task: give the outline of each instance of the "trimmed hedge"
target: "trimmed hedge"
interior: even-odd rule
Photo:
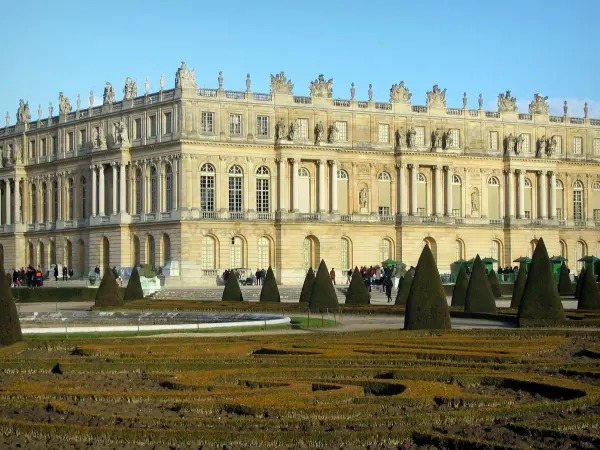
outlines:
[[[497,276],[494,270],[493,269],[489,272],[488,276],[489,284],[490,284],[493,295],[496,298],[500,298],[502,297]]]
[[[565,320],[565,316],[562,304],[559,296],[550,261],[543,238],[540,238],[533,255],[522,298],[519,307],[518,315],[519,327],[528,326],[558,326],[564,324]]]
[[[559,295],[564,296],[570,296],[574,295],[573,287],[569,275],[568,269],[565,263],[563,262],[560,269],[559,280],[558,287]]]
[[[234,273],[230,273],[227,279],[223,292],[222,297],[222,301],[243,301],[243,297],[238,281],[237,277]]]
[[[583,267],[579,274],[576,285],[575,289],[574,298],[577,299],[579,298],[583,282],[584,279],[587,271],[586,267]]]
[[[471,274],[465,298],[465,311],[473,313],[487,313],[496,314],[495,298],[488,277],[485,272],[485,268],[478,253],[471,269]]]
[[[446,298],[437,267],[429,246],[425,245],[418,261],[408,297],[405,315],[404,329],[409,330],[432,329],[451,329],[451,322]]]
[[[407,271],[405,275],[400,279],[395,304],[401,306],[406,306],[411,287],[413,280],[413,276],[411,271]]]
[[[356,266],[353,271],[351,281],[347,291],[346,296],[345,305],[369,305],[370,301],[369,294],[366,287],[362,276],[360,272]]]
[[[577,309],[590,310],[600,310],[600,292],[596,283],[594,274],[590,270],[586,270],[585,277],[582,281]]]
[[[339,309],[339,305],[336,292],[329,274],[329,272],[324,260],[321,260],[315,279],[311,293],[309,304],[309,308],[311,312],[317,312],[336,311]]]
[[[141,285],[140,276],[136,265],[133,269],[129,280],[123,297],[124,301],[128,301],[133,300],[140,299],[144,298],[143,290]]]
[[[122,306],[124,303],[123,299],[121,295],[117,281],[112,271],[108,268],[106,268],[102,280],[98,289],[96,292],[95,302],[95,306],[99,307],[116,306]]]
[[[454,288],[452,294],[451,307],[465,307],[465,302],[467,290],[469,283],[469,279],[466,272],[465,265],[461,263]]]
[[[76,287],[60,287],[56,288],[50,287],[45,287],[36,289],[20,288],[12,288],[13,298],[19,303],[48,302],[69,302],[74,301],[78,302],[95,301],[98,288]],[[119,288],[120,295],[124,297],[125,288]]]
[[[261,291],[260,296],[260,302],[281,302],[280,294],[278,288],[276,280],[271,266],[269,266],[266,275]]]
[[[302,303],[309,303],[313,285],[314,284],[315,276],[313,269],[310,267],[307,272],[301,291],[299,302]]]
[[[22,334],[17,309],[6,277],[1,277],[0,284],[0,346],[5,346],[10,345],[22,340]],[[0,265],[0,273],[4,273],[4,267]]]
[[[510,308],[519,308],[520,303],[522,298],[526,283],[527,279],[527,274],[525,268],[523,264],[521,264],[513,287],[513,291],[511,299],[511,303]]]

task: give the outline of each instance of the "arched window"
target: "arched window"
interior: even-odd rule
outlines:
[[[150,170],[150,194],[151,198],[150,200],[151,208],[150,212],[154,213],[158,212],[158,172],[156,167],[152,166]]]
[[[349,178],[348,173],[344,170],[337,170],[337,196],[338,210],[340,214],[345,215],[349,214],[348,199],[349,199],[348,190],[348,186]]]
[[[455,247],[456,251],[455,260],[457,261],[465,258],[464,244],[462,240],[458,239],[455,242]]]
[[[342,170],[338,170],[337,173],[337,179],[340,180],[348,180],[348,175],[346,171]]]
[[[213,165],[208,163],[206,163],[201,166],[200,173],[201,209],[203,211],[215,211],[215,169]]]
[[[265,269],[271,266],[270,253],[271,255],[270,239],[264,236],[258,239],[258,268]]]
[[[174,209],[173,206],[173,172],[172,167],[170,164],[165,167],[165,210],[170,211]]]
[[[573,219],[576,221],[584,221],[584,195],[583,191],[584,187],[582,181],[576,180],[573,185],[573,206],[574,210]]]
[[[587,251],[586,247],[587,247],[585,242],[580,240],[581,241],[577,241],[576,246],[576,267],[578,272],[584,267],[584,263],[579,261],[579,260],[585,256]]]
[[[417,214],[420,216],[427,216],[427,179],[423,173],[418,173],[416,177],[417,184],[416,188],[417,190]]]
[[[491,243],[491,257],[497,260],[499,262],[494,263],[493,266],[494,270],[497,271],[499,265],[501,266],[502,265],[501,258],[500,242],[496,240],[492,240]]]
[[[37,195],[37,188],[35,184],[34,183],[31,187],[31,223],[35,223],[38,221],[37,212],[37,204],[38,200]]]
[[[556,182],[556,217],[560,220],[564,220],[565,216],[564,211],[565,213],[564,204],[564,192],[563,183],[557,179]]]
[[[392,244],[390,240],[386,238],[383,238],[380,244],[380,258],[381,262],[385,261],[392,258]]]
[[[310,174],[307,168],[303,167],[302,167],[298,169],[298,175],[301,177],[310,177]]]
[[[452,215],[456,217],[463,217],[462,210],[462,180],[458,175],[454,174],[452,176],[452,187],[451,185],[452,193]]]
[[[299,212],[304,213],[308,213],[313,212],[312,209],[313,205],[311,203],[311,183],[310,174],[309,170],[305,167],[300,167],[298,170],[298,193],[297,197],[298,201],[298,208]]]
[[[488,179],[488,185],[492,185],[499,186],[500,184],[498,178],[497,178],[493,176]]]
[[[418,173],[417,176],[417,182],[420,183],[426,183],[426,178],[424,174],[422,173]]]
[[[433,256],[435,262],[437,263],[437,244],[435,240],[431,237],[428,237],[423,240],[423,248],[427,245],[430,249]]]
[[[386,172],[380,172],[378,176],[378,180],[389,181],[391,181],[391,179],[390,175]]]
[[[564,240],[560,240],[560,256],[562,256],[564,258],[568,258],[568,250],[566,242]]]
[[[148,235],[147,239],[146,248],[146,264],[149,264],[153,269],[155,266],[155,241],[153,235]]]
[[[239,237],[232,237],[232,241],[230,255],[230,268],[238,268],[245,267],[244,263],[243,240]]]
[[[54,180],[53,185],[53,221],[57,221],[59,216],[59,195],[58,182]]]
[[[527,187],[531,188],[532,186],[530,179],[526,178],[524,180],[524,186]]]
[[[170,238],[168,234],[163,234],[161,238],[161,259],[160,263],[162,267],[163,266],[171,259],[171,247]]]
[[[68,200],[69,198],[68,207],[68,220],[74,220],[75,218],[75,196],[76,198],[75,189],[75,185],[74,180],[75,179],[71,178],[67,180],[68,186]]]
[[[391,179],[390,175],[386,172],[381,172],[378,176],[379,201],[378,212],[379,216],[387,216],[391,215]]]
[[[136,214],[142,214],[143,183],[143,179],[142,172],[141,168],[138,168],[136,172],[135,187],[135,192],[136,194],[135,199],[136,205],[135,210]]]
[[[592,197],[593,207],[593,217],[596,224],[600,223],[600,182],[597,181],[592,184],[592,193],[593,199]]]
[[[215,262],[216,248],[216,244],[215,239],[211,236],[203,236],[201,244],[201,266],[203,270],[212,270],[216,269]]]
[[[243,172],[241,167],[237,166],[232,166],[229,170],[229,212],[240,213],[243,211]]]
[[[500,189],[499,191],[500,184],[499,179],[493,176],[488,179],[487,185],[488,183],[487,197],[488,195],[488,218],[493,219],[500,219]]]
[[[86,218],[88,214],[87,207],[87,182],[86,177],[82,176],[80,181],[81,183],[81,218],[84,219]]]
[[[529,246],[529,250],[528,255],[530,258],[532,257],[536,247],[537,247],[538,240],[536,239],[534,239],[530,241]]]
[[[343,237],[341,239],[341,251],[340,255],[341,267],[342,269],[347,271],[348,269],[352,268],[351,247],[350,242],[347,238]]]
[[[461,185],[461,180],[459,176],[454,174],[452,177],[452,184],[459,185]]]
[[[533,192],[531,180],[528,178],[524,178],[524,198],[525,196],[524,206],[525,218],[529,219],[533,218],[533,195],[532,190]]]
[[[44,223],[48,221],[48,213],[47,206],[48,208],[47,189],[47,185],[45,181],[42,185],[42,220]]]
[[[320,245],[319,241],[316,237],[311,235],[306,237],[303,242],[302,248],[303,268],[306,271],[309,267],[316,268],[319,263],[320,259]]]
[[[256,174],[256,207],[258,213],[270,213],[270,171],[266,166],[262,166],[257,169]]]

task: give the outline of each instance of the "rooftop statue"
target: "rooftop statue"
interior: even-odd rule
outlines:
[[[60,114],[64,116],[68,114],[72,111],[72,107],[69,98],[65,96],[63,92],[59,92],[59,108]]]
[[[550,158],[555,151],[556,151],[557,143],[555,136],[553,136],[547,141],[546,150],[546,155]]]
[[[164,90],[165,82],[164,73],[161,73],[160,82],[160,90],[162,91]]]
[[[315,127],[314,133],[315,135],[315,143],[318,144],[321,142],[322,136],[322,135],[324,131],[323,125],[321,121],[319,121],[319,122]]]
[[[515,151],[516,139],[511,132],[508,137],[505,138],[505,154],[509,155],[511,152]]]
[[[248,72],[246,79],[246,89],[248,92],[251,91],[251,77],[249,73]]]
[[[544,135],[538,140],[537,145],[536,154],[537,158],[542,157],[543,154],[547,154],[547,143],[546,136]]]
[[[187,70],[187,64],[183,61],[180,68],[177,70],[175,78],[175,88],[188,88],[197,89],[198,87],[195,78],[195,69],[191,70]]]
[[[335,124],[331,124],[328,128],[327,142],[330,143],[334,143],[335,139],[335,133],[339,131]]]
[[[6,112],[5,121],[5,126],[8,127],[9,127],[10,123],[10,116],[9,112]]]
[[[517,99],[511,96],[511,91],[507,90],[505,94],[500,93],[498,96],[498,112],[518,112],[516,104]]]
[[[293,94],[293,88],[294,86],[291,80],[287,80],[287,79],[283,71],[278,74],[274,75],[271,74],[271,94]]]
[[[89,100],[89,108],[92,108],[94,105],[94,100],[95,100],[93,91],[90,91]]]
[[[114,140],[116,144],[125,144],[129,143],[127,126],[125,121],[122,117],[121,119],[114,123],[115,129],[115,133]]]
[[[103,104],[106,105],[112,105],[115,101],[115,92],[114,88],[110,82],[106,82],[106,85],[104,90],[103,99]]]
[[[415,147],[416,141],[416,130],[413,128],[409,128],[406,133],[407,137],[407,144],[409,148],[411,148]]]
[[[310,87],[311,97],[320,98],[332,98],[333,91],[332,87],[333,79],[330,79],[326,81],[323,74],[320,74],[317,80],[311,82]]]
[[[137,82],[132,80],[130,77],[127,77],[125,83],[124,90],[123,88],[123,93],[124,95],[123,100],[131,100],[137,97]]]
[[[147,97],[150,93],[150,83],[148,78],[146,78],[145,85],[145,94]]]
[[[410,104],[410,102],[412,95],[408,89],[404,86],[404,81],[402,81],[398,84],[393,84],[390,90],[390,103],[397,103]]]
[[[446,89],[440,90],[438,85],[434,85],[432,91],[427,91],[427,106],[431,107],[446,108]]]
[[[38,110],[38,121],[40,121],[42,119],[43,113],[42,105],[40,104],[39,103]]]
[[[547,101],[549,96],[544,97],[536,93],[532,101],[529,106],[529,114],[542,114],[547,115],[549,110],[549,106]]]
[[[17,113],[17,124],[23,124],[27,123],[31,120],[31,116],[29,107],[28,102],[23,102],[25,101],[21,99],[19,102],[19,107]]]

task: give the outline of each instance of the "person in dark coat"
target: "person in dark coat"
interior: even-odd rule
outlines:
[[[58,272],[58,267],[56,264],[54,268],[54,273],[55,281],[58,281],[59,271]]]
[[[384,280],[384,285],[386,294],[388,301],[388,303],[391,303],[392,299],[392,291],[393,283],[391,279],[392,278],[386,277]]]

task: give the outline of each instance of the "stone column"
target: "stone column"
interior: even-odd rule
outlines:
[[[397,196],[397,214],[402,215],[406,215],[406,198],[405,175],[405,164],[397,164],[396,167],[398,170]]]
[[[21,223],[21,216],[20,205],[21,201],[20,188],[20,180],[17,178],[15,178],[14,195],[14,224]]]
[[[11,219],[12,211],[12,207],[11,209],[12,203],[12,196],[11,183],[10,179],[6,179],[5,182],[5,197],[6,219],[6,225],[11,225],[12,217]]]
[[[550,219],[556,219],[556,171],[550,171],[550,206],[550,210],[548,215]]]
[[[523,170],[517,169],[516,173],[518,177],[518,203],[519,201],[518,210],[518,218],[521,219],[525,218],[525,207],[524,203],[525,197],[524,187],[525,179],[525,175]]]
[[[538,183],[539,187],[539,211],[541,219],[548,219],[547,206],[547,187],[548,179],[545,171],[541,170],[543,171],[538,171],[539,179]]]
[[[446,173],[445,195],[446,199],[446,216],[453,216],[452,188],[452,181],[453,175],[451,166],[443,166]]]
[[[286,163],[285,159],[281,158],[277,158],[276,161],[278,164],[278,190],[277,194],[278,202],[278,209],[280,212],[284,212],[287,210],[286,206],[285,185],[285,177]]]
[[[508,218],[515,218],[515,201],[514,178],[513,169],[506,169],[505,172],[507,180],[507,190],[508,190],[507,194]]]
[[[98,165],[99,177],[99,190],[98,194],[99,202],[99,207],[98,216],[105,216],[105,183],[104,168],[102,164]]]
[[[318,174],[318,212],[323,213],[326,211],[325,206],[325,160],[317,160]]]
[[[119,195],[120,199],[119,206],[119,210],[120,214],[126,213],[126,171],[125,164],[121,163],[119,168],[120,172],[120,181],[119,179],[120,190]]]
[[[442,175],[442,166],[433,166],[434,172],[434,192],[433,192],[435,199],[435,216],[442,216],[442,204],[443,204],[441,191],[442,185],[441,175]]]
[[[338,214],[338,187],[337,174],[338,168],[337,161],[331,159],[330,163],[331,167],[331,174],[330,178],[331,182],[331,214]]]
[[[97,169],[95,165],[91,165],[90,168],[92,175],[92,189],[91,193],[92,205],[92,216],[95,217],[97,216],[97,204],[98,206],[97,199],[98,195],[97,194]]]
[[[58,215],[55,219],[55,221],[59,221],[63,220],[63,174],[59,173],[58,175],[57,173],[57,186],[58,192],[57,196],[58,202],[58,206],[57,210]]]
[[[292,173],[292,212],[298,212],[298,166],[299,160],[296,158],[290,158]]]
[[[416,216],[418,215],[417,206],[417,173],[419,169],[419,166],[415,164],[409,164],[408,167],[411,171],[411,183],[410,187],[411,197],[411,203],[410,207],[411,215]]]
[[[118,163],[114,162],[111,163],[112,171],[112,215],[116,215],[118,210],[117,209],[117,167]]]
[[[179,159],[172,159],[172,172],[173,170],[172,179],[172,189],[173,195],[172,206],[172,210],[178,210],[179,190],[178,186],[179,172]]]

